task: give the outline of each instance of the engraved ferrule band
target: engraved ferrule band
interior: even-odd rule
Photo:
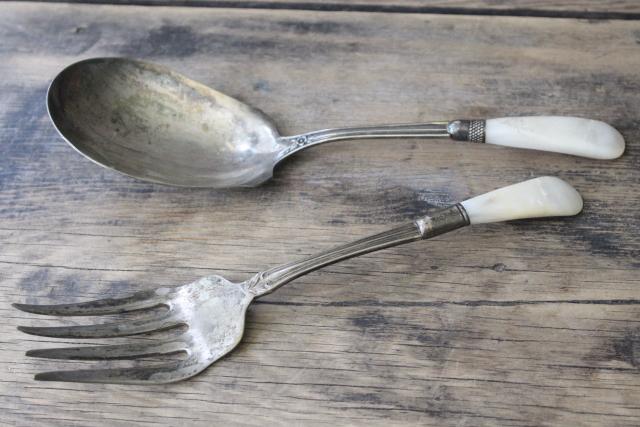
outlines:
[[[460,141],[467,141],[477,143],[485,143],[485,138],[486,120],[455,120],[448,123],[447,127],[447,131],[452,139]]]

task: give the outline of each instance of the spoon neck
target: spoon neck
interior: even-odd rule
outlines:
[[[444,121],[413,124],[399,124],[359,127],[337,128],[321,130],[292,136],[285,136],[280,138],[280,142],[289,147],[282,153],[281,159],[285,157],[308,147],[328,142],[341,140],[364,139],[409,138],[420,138],[433,139],[449,137],[448,122]]]

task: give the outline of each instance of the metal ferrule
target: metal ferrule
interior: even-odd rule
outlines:
[[[469,218],[464,208],[461,204],[457,204],[450,207],[437,211],[433,215],[424,217],[415,221],[416,225],[420,231],[422,239],[427,239],[465,226],[470,224]]]
[[[455,120],[448,123],[447,127],[447,131],[450,137],[455,140],[479,143],[485,143],[485,136],[486,120]]]

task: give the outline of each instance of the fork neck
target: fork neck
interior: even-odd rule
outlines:
[[[279,266],[266,271],[255,276],[248,285],[248,290],[258,297],[272,292],[279,287],[303,275],[328,265],[350,258],[371,252],[423,239],[428,239],[447,232],[469,225],[469,219],[463,206],[457,204],[447,208],[441,209],[428,216],[423,217],[411,223],[347,244],[343,245],[298,261]]]

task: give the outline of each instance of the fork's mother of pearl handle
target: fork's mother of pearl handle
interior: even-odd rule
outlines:
[[[528,218],[577,215],[582,209],[584,203],[579,193],[570,185],[559,178],[547,176],[533,179],[498,189],[461,202],[467,214],[471,224],[488,223]]]
[[[310,272],[339,261],[401,244],[434,237],[471,224],[550,216],[575,215],[582,210],[582,199],[575,189],[565,182],[555,177],[541,177],[502,188],[436,211],[415,221],[308,257],[299,261],[278,266],[257,275],[248,282],[247,287],[253,295],[260,296],[271,292],[286,283]]]
[[[485,142],[490,144],[555,152],[596,159],[614,159],[618,157],[624,152],[625,144],[623,136],[614,128],[608,124],[601,121],[574,117],[548,116],[539,116],[537,117],[514,117],[490,119],[486,120],[485,137]]]

